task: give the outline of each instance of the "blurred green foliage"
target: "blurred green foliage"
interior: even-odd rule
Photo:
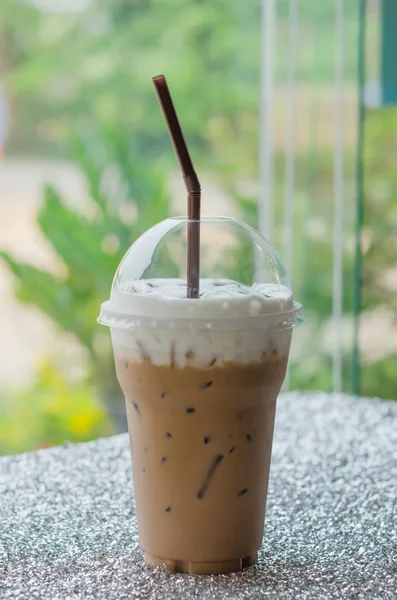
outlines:
[[[70,382],[49,359],[43,359],[39,368],[36,382],[27,389],[3,390],[0,394],[0,454],[22,452],[63,443],[66,440],[74,442],[90,440],[111,433],[111,427],[105,411],[92,386],[86,383]]]
[[[386,107],[377,111],[368,111],[366,115],[364,157],[364,204],[362,258],[363,266],[362,289],[362,318],[368,313],[382,314],[390,324],[390,332],[385,338],[385,348],[374,341],[375,358],[362,360],[361,371],[361,388],[366,395],[397,399],[397,358],[395,336],[395,329],[397,325],[397,270],[396,261],[397,239],[397,173],[393,161],[397,123],[397,109],[393,107]]]
[[[31,265],[20,263],[4,251],[0,254],[17,278],[17,297],[40,308],[64,331],[72,332],[88,352],[90,373],[82,388],[102,399],[121,399],[115,376],[108,331],[95,323],[100,303],[107,298],[114,272],[124,252],[142,232],[170,214],[167,172],[176,164],[149,77],[164,71],[169,79],[189,146],[201,172],[215,173],[218,184],[234,203],[232,211],[255,228],[257,224],[257,192],[241,191],[241,182],[257,178],[258,118],[261,38],[259,2],[230,2],[226,0],[94,0],[78,10],[60,14],[42,10],[29,3],[3,0],[0,9],[1,76],[5,81],[14,123],[8,151],[70,157],[84,174],[91,204],[77,209],[68,204],[57,189],[47,186],[38,218],[39,227],[64,266],[56,277]],[[314,129],[312,149],[297,153],[295,175],[293,285],[295,296],[304,303],[308,334],[302,329],[304,356],[296,355],[291,364],[291,387],[332,390],[331,348],[323,343],[332,327],[333,153],[314,147],[317,123],[308,123]],[[393,132],[397,123],[396,110],[386,109],[366,116],[363,310],[386,308],[395,320],[397,305],[390,279],[383,276],[394,268],[397,180],[393,163]],[[328,86],[334,75],[334,28],[327,25],[335,17],[332,3],[301,0],[300,46],[297,76],[303,85],[311,84]],[[344,388],[350,391],[353,294],[355,203],[345,205],[343,253],[344,259]],[[395,398],[394,373],[397,369],[397,357],[393,355],[364,364],[361,393]],[[284,157],[280,151],[275,160],[276,248],[283,248]],[[356,46],[357,2],[346,3],[346,42],[349,49]],[[344,168],[349,198],[354,197],[356,148],[346,152]],[[286,78],[289,57],[287,45],[277,42],[277,78],[282,83]],[[288,0],[278,1],[278,26],[281,40],[287,39]],[[346,51],[345,77],[354,85],[356,74],[356,52]],[[243,258],[230,265],[230,275],[239,278],[247,276]],[[53,443],[69,435],[55,419]],[[42,382],[30,392],[34,395],[46,384]],[[88,435],[98,435],[94,427]]]
[[[73,159],[80,166],[86,177],[91,201],[86,215],[82,210],[69,206],[54,187],[48,186],[44,189],[43,203],[38,215],[38,225],[62,263],[64,274],[57,277],[32,265],[15,260],[9,253],[0,252],[1,256],[17,279],[17,297],[24,302],[34,304],[54,321],[60,330],[71,332],[88,351],[90,359],[91,377],[103,399],[112,398],[112,402],[122,402],[115,376],[109,332],[96,323],[100,305],[108,296],[112,279],[123,255],[133,241],[152,225],[168,216],[168,201],[162,169],[155,169],[137,157],[132,157],[126,137],[121,131],[102,131],[83,136],[75,134],[69,142]],[[106,176],[111,168],[112,190],[106,188]]]
[[[389,107],[376,111],[368,111],[366,115],[366,141],[364,149],[364,177],[365,199],[363,226],[364,233],[363,254],[363,310],[370,310],[376,308],[389,307],[394,313],[394,319],[397,320],[397,282],[396,255],[397,243],[396,239],[397,225],[397,174],[394,161],[395,135],[397,127],[397,110],[393,107]]]
[[[150,161],[169,153],[169,141],[149,78],[161,72],[166,73],[178,102],[178,111],[196,160],[203,167],[209,167],[230,177],[256,174],[258,138],[257,113],[260,90],[261,22],[261,1],[240,2],[225,0],[96,0],[85,4],[78,10],[59,13],[46,2],[47,10],[43,10],[26,1],[2,0],[0,11],[0,35],[2,39],[3,69],[15,114],[10,150],[26,151],[32,149],[52,155],[63,151],[72,123],[82,128],[91,122],[120,127],[131,132],[130,141],[137,154]],[[334,17],[333,3],[301,0],[298,75],[300,82],[311,82],[313,75],[313,53],[315,48],[317,81],[329,84],[334,74],[334,30],[328,26]],[[279,40],[283,43],[287,39],[289,1],[279,0],[277,4]],[[285,81],[289,63],[288,45],[277,41],[277,80]],[[346,4],[346,40],[354,40],[356,29],[357,4],[355,0]],[[354,80],[356,69],[356,55],[346,52],[345,75]]]

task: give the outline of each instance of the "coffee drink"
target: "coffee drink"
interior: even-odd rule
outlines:
[[[276,402],[286,372],[292,328],[285,316],[293,307],[291,291],[281,286],[265,285],[246,287],[228,280],[202,280],[200,300],[189,300],[184,297],[186,281],[153,279],[134,282],[128,291],[135,313],[141,315],[131,328],[111,326],[117,374],[126,402],[132,454],[133,475],[140,540],[147,562],[152,565],[166,564],[171,570],[192,573],[227,573],[255,564],[262,541]]]

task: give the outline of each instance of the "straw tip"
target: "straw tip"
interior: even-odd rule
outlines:
[[[154,76],[152,79],[153,82],[158,82],[165,81],[165,76],[163,74],[159,74],[161,75]]]

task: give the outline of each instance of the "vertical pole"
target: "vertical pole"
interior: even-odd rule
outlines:
[[[289,13],[288,40],[288,47],[287,99],[286,133],[285,156],[284,185],[283,242],[283,257],[285,266],[292,282],[293,275],[294,218],[295,172],[296,146],[297,106],[298,93],[297,92],[297,76],[299,45],[299,0],[290,0]],[[290,373],[288,368],[283,389],[285,390],[289,389],[290,383]]]
[[[364,164],[363,160],[364,144],[364,118],[365,114],[364,105],[365,65],[365,45],[366,23],[366,0],[359,0],[359,30],[358,53],[358,105],[359,110],[358,123],[358,138],[356,164],[356,174],[357,196],[356,204],[357,208],[356,219],[355,246],[354,287],[354,331],[353,354],[352,364],[353,368],[352,381],[353,393],[360,394],[360,352],[359,347],[360,317],[362,293],[362,262],[361,233],[364,210]]]
[[[276,24],[275,13],[275,0],[261,0],[261,32],[262,36],[260,70],[260,84],[259,145],[259,180],[260,188],[259,192],[258,223],[260,233],[270,240],[272,239],[274,223],[274,175],[273,152],[273,107],[275,31]]]
[[[284,191],[283,254],[284,262],[290,277],[292,280],[293,266],[294,220],[295,169],[296,139],[297,111],[297,70],[299,42],[298,38],[299,28],[299,0],[290,0],[289,23],[289,41],[288,64],[287,87],[287,116],[286,137],[285,158]]]
[[[397,4],[396,0],[382,0],[380,8],[381,12],[381,78],[382,100],[382,104],[392,104],[396,105],[397,101],[397,71],[396,67],[397,47],[396,24],[397,26]]]
[[[343,132],[344,120],[343,116],[344,108],[344,63],[345,59],[344,28],[345,7],[344,0],[335,0],[335,42],[336,50],[335,63],[334,120],[335,139],[334,150],[334,221],[333,244],[333,288],[332,311],[334,342],[333,349],[333,391],[342,392],[343,350],[342,340],[343,314],[343,215],[344,193],[344,147]]]

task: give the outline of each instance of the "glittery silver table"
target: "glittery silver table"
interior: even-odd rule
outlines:
[[[322,394],[292,393],[279,397],[264,543],[258,565],[238,574],[215,576],[170,575],[163,567],[152,570],[144,565],[138,541],[132,489],[128,437],[123,435],[86,444],[64,446],[0,460],[0,600],[113,599],[246,599],[279,598],[320,600],[324,598],[397,599],[397,403]]]

